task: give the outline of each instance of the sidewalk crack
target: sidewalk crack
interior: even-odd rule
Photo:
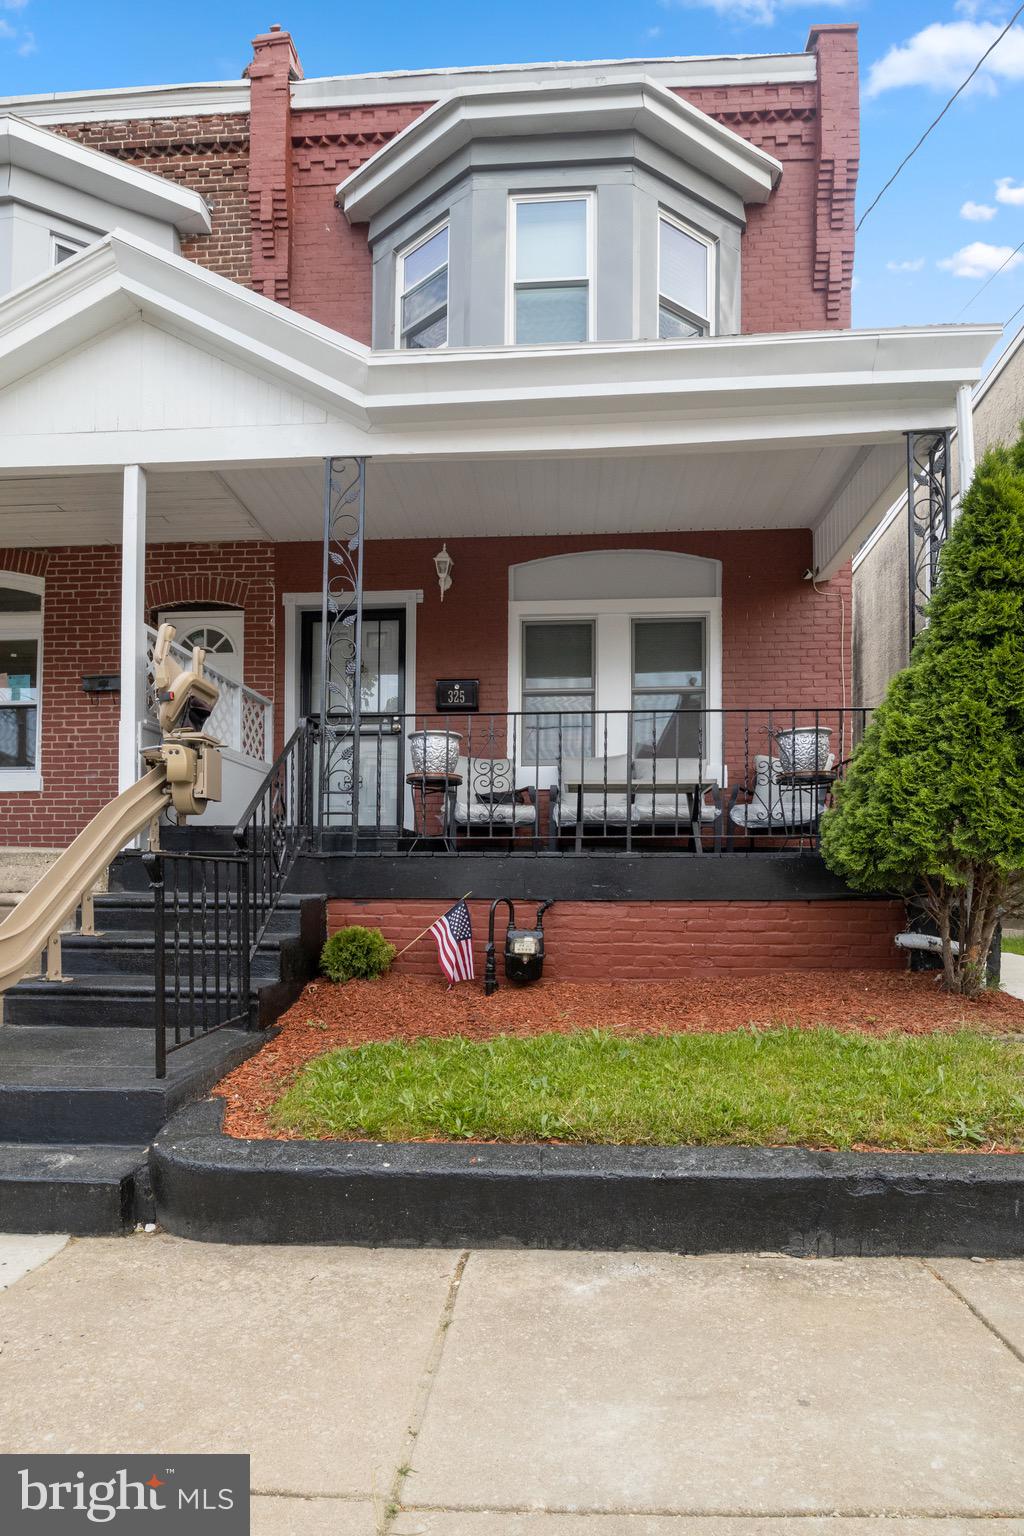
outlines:
[[[998,1328],[984,1314],[953,1282],[949,1280],[926,1260],[921,1259],[922,1266],[959,1301],[964,1305],[967,1309],[1020,1363],[1024,1365],[1024,1351],[1016,1345]]]

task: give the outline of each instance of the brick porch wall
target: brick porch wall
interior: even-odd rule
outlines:
[[[545,916],[545,977],[552,980],[666,982],[725,970],[744,973],[799,969],[901,969],[904,963],[892,940],[904,923],[903,903],[892,901],[850,901],[736,902],[558,902]],[[443,911],[442,901],[334,900],[328,903],[328,932],[352,923],[378,927],[400,950]],[[426,976],[439,975],[435,943],[428,935],[396,963],[398,973]],[[470,900],[476,972],[483,975],[489,903]],[[496,932],[500,981],[505,926],[503,913]],[[518,921],[532,923],[533,904],[517,904]],[[543,890],[543,872],[538,870],[538,892]]]
[[[42,792],[0,793],[0,846],[65,847],[116,790],[119,694],[83,694],[82,674],[119,671],[120,553],[107,545],[32,551],[0,551],[0,567],[45,577],[43,628]],[[217,545],[160,544],[147,549],[147,611],[169,603],[235,603],[245,609],[245,681],[265,694],[272,694],[275,618],[272,547],[266,544],[234,543]]]

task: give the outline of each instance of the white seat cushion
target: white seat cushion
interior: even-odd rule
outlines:
[[[583,825],[625,825],[636,818],[630,804],[629,796],[620,792],[605,792],[602,786],[606,782],[625,782],[630,776],[629,754],[617,754],[606,757],[564,758],[561,765],[559,794],[553,817],[559,826],[575,826],[578,797],[578,789],[566,787],[582,779],[589,786],[583,796]]]
[[[535,824],[536,820],[536,810],[532,804],[486,803],[477,800],[471,801],[468,805],[464,799],[457,799],[455,805],[455,820],[459,825],[506,827]]]

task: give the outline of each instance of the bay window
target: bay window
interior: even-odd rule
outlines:
[[[712,299],[714,289],[714,249],[712,243],[663,212],[659,217],[658,335],[660,339],[699,337],[713,334]]]
[[[448,338],[448,282],[449,228],[447,223],[428,232],[398,256],[396,339],[399,348],[430,349],[446,346]]]
[[[39,720],[42,582],[35,578],[0,572],[0,790],[39,788]]]
[[[591,198],[589,194],[512,197],[510,228],[510,266],[511,278],[509,340],[518,344],[587,342],[591,332]]]

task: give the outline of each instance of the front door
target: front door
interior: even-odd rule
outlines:
[[[404,802],[405,609],[364,608],[362,630],[361,733],[359,747],[359,826],[391,830],[400,827]],[[302,614],[300,704],[303,715],[319,716],[321,701],[321,614],[315,611]],[[336,826],[351,825],[351,800],[345,768],[340,763],[328,786],[327,823]],[[333,642],[332,671],[339,681],[344,678],[351,699],[351,678],[341,652],[343,634],[336,630]]]

